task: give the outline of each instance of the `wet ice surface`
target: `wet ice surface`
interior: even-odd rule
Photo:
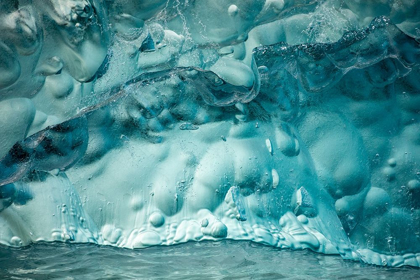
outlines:
[[[370,266],[355,262],[344,261],[340,256],[329,256],[318,254],[308,251],[297,251],[281,250],[249,242],[227,241],[190,243],[175,246],[163,247],[154,247],[138,250],[134,250],[92,245],[54,243],[50,244],[39,244],[21,249],[0,248],[0,279],[420,279],[420,269],[407,267],[401,268],[389,268]]]

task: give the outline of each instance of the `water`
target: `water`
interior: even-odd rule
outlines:
[[[344,261],[338,256],[329,256],[317,254],[309,251],[296,251],[282,250],[248,242],[222,241],[216,242],[186,243],[182,245],[166,247],[155,247],[139,250],[132,250],[93,245],[67,244],[58,243],[50,244],[39,244],[21,249],[0,247],[0,279],[154,279],[306,279],[416,279],[420,279],[420,269],[406,267],[400,268],[389,268],[370,266],[355,262]]]

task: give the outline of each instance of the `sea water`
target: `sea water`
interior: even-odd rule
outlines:
[[[306,279],[365,279],[411,279],[415,280],[420,278],[420,269],[408,267],[398,268],[373,266],[351,261],[345,261],[340,256],[319,254],[306,250],[295,251],[279,249],[254,243],[226,240],[215,242],[194,242],[172,246],[149,247],[145,249],[135,250],[88,244],[42,243],[18,249],[5,247],[0,248],[0,279],[174,279]]]

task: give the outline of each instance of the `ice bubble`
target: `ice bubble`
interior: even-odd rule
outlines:
[[[149,218],[149,222],[155,227],[157,228],[160,227],[164,224],[165,220],[162,214],[158,212],[155,212],[151,214]]]

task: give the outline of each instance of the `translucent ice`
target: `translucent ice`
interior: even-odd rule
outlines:
[[[363,5],[357,1],[258,0],[204,1],[149,0],[133,1],[68,0],[28,1],[3,0],[0,7],[0,243],[9,246],[22,246],[39,241],[88,242],[130,248],[175,244],[190,241],[229,239],[250,240],[281,248],[309,249],[378,265],[399,266],[403,265],[420,266],[420,74],[419,15],[416,1],[366,1]]]

